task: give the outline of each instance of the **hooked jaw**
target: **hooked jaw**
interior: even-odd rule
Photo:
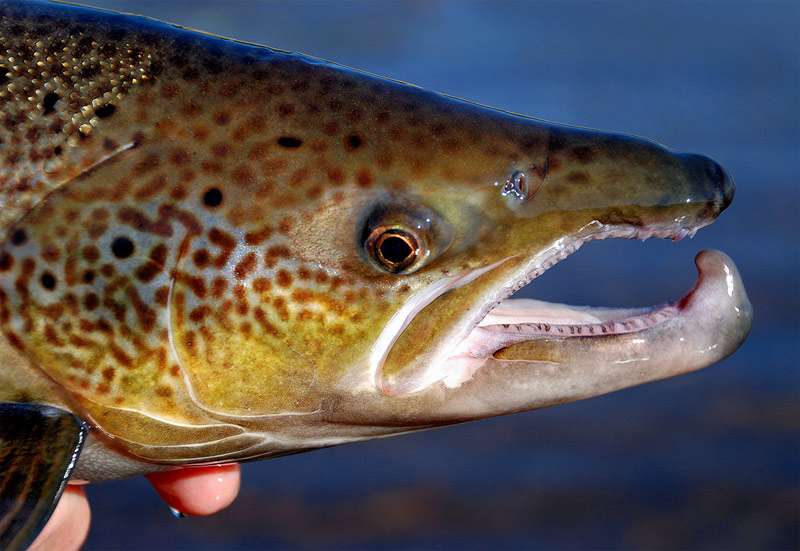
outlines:
[[[398,423],[440,424],[527,410],[572,401],[697,370],[710,365],[730,355],[743,341],[751,328],[752,310],[734,262],[720,251],[703,251],[695,257],[699,276],[695,287],[682,299],[655,307],[634,309],[577,307],[531,300],[509,298],[512,293],[593,239],[662,237],[679,241],[709,224],[730,204],[734,193],[734,182],[716,162],[698,155],[676,155],[689,179],[699,183],[683,193],[692,207],[679,217],[674,209],[663,216],[662,209],[642,223],[592,220],[570,236],[560,239],[493,285],[495,290],[481,293],[483,306],[463,312],[460,332],[443,345],[438,356],[424,368],[403,379],[404,373],[388,374],[376,370],[376,385],[388,402],[385,411]],[[418,310],[435,306],[437,298]],[[502,263],[493,269],[502,272]]]
[[[518,299],[506,300],[492,310],[459,346],[447,363],[448,376],[442,381],[448,389],[449,399],[441,406],[452,414],[480,417],[536,408],[580,399],[701,369],[733,353],[750,331],[752,310],[736,267],[726,254],[712,250],[699,253],[695,261],[698,272],[696,286],[680,300],[655,307],[638,309],[577,307]],[[468,395],[469,411],[463,409]]]
[[[530,410],[574,401],[698,370],[716,363],[733,353],[747,337],[752,321],[752,309],[736,266],[730,258],[720,251],[708,250],[699,253],[695,260],[698,276],[695,286],[682,298],[659,306],[640,308],[577,307],[526,299],[506,299],[490,310],[463,339],[453,346],[451,355],[439,364],[434,375],[439,380],[419,391],[385,396],[377,401],[367,400],[361,405],[364,421],[409,427],[445,424]]]

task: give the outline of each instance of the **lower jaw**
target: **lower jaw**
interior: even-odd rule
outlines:
[[[697,256],[699,276],[694,288],[680,300],[658,306],[632,309],[628,308],[581,307],[526,299],[506,299],[492,309],[454,350],[445,363],[444,384],[449,387],[456,387],[469,380],[482,365],[500,351],[520,343],[547,340],[563,341],[563,346],[569,346],[570,340],[579,339],[611,338],[634,333],[645,333],[670,322],[679,327],[682,316],[686,316],[688,305],[694,301],[713,303],[733,299],[730,282],[721,281],[727,272],[716,270],[704,272],[700,256],[712,257],[712,264],[722,264],[726,257],[718,252],[705,252]],[[728,287],[728,297],[720,296],[719,287]],[[536,357],[519,361],[537,361]]]

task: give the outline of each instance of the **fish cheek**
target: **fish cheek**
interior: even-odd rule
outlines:
[[[206,229],[192,240],[178,264],[170,298],[170,344],[192,395],[199,407],[213,415],[241,417],[313,412],[317,410],[347,369],[356,364],[368,348],[368,329],[381,321],[386,314],[386,306],[360,278],[340,266],[321,267],[318,262],[306,262],[296,237],[277,232],[256,245],[236,238],[235,232],[221,225]]]

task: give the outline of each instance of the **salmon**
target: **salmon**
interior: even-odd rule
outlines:
[[[30,541],[49,514],[68,477],[100,481],[177,466],[269,457],[564,403],[703,368],[733,353],[749,333],[752,311],[734,262],[718,250],[697,254],[698,284],[682,298],[660,306],[636,309],[577,307],[509,297],[590,240],[612,238],[684,238],[713,222],[734,198],[734,181],[716,162],[700,155],[677,153],[643,139],[566,126],[500,111],[318,59],[197,32],[146,18],[66,5],[11,1],[0,4],[0,101],[0,347],[1,457],[18,482],[11,506],[0,507],[0,541],[11,547]]]

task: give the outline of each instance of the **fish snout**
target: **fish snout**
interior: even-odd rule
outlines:
[[[682,155],[685,162],[697,176],[698,180],[710,191],[714,198],[711,215],[714,219],[732,203],[735,192],[735,184],[733,179],[727,171],[718,163],[712,159],[703,155],[691,154]]]

